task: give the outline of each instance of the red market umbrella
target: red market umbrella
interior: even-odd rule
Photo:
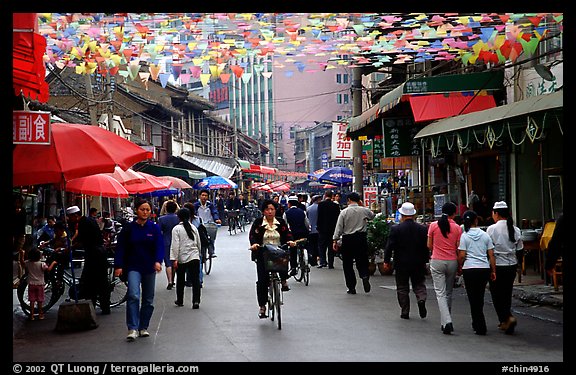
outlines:
[[[139,194],[148,193],[159,190],[164,190],[170,188],[173,182],[163,180],[158,177],[142,172],[137,172],[141,175],[146,179],[144,182],[123,185],[130,194]]]
[[[290,183],[285,181],[277,181],[267,185],[275,192],[279,192],[283,191],[285,192],[290,190]]]
[[[112,177],[119,182],[124,185],[129,184],[145,182],[147,178],[145,178],[137,172],[130,168],[124,170],[120,167],[116,166],[113,173],[108,173],[108,175]]]
[[[72,179],[99,173],[111,173],[117,165],[123,169],[127,169],[137,162],[149,159],[149,152],[141,147],[103,128],[88,125],[59,123],[53,123],[51,127],[51,145],[17,144],[13,146],[13,186],[19,186],[56,183],[61,184]]]
[[[129,197],[129,193],[121,183],[109,175],[104,173],[102,174],[97,174],[83,177],[71,180],[66,183],[66,191],[82,194],[112,198],[125,198]]]
[[[171,188],[182,190],[180,189],[192,189],[193,187],[185,181],[177,177],[171,176],[160,176],[159,179],[172,182]]]

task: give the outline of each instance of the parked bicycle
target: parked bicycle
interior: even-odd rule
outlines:
[[[306,247],[307,239],[296,240],[297,246],[297,272],[294,276],[295,280],[299,282],[303,282],[307,287],[309,284],[309,280],[310,268],[308,260],[308,256]]]
[[[68,295],[67,300],[78,300],[79,285],[80,277],[84,260],[82,257],[72,259],[72,266],[67,262],[58,262],[54,268],[45,274],[45,302],[43,305],[43,312],[45,313],[57,303],[63,295]],[[110,307],[115,307],[125,302],[127,297],[127,284],[114,277],[114,258],[108,258],[109,266],[108,272],[111,291]],[[21,279],[20,284],[17,289],[17,294],[20,305],[26,315],[30,315],[30,303],[28,299],[28,289],[27,274],[25,273]],[[59,258],[59,253],[50,248],[45,248],[42,250],[46,263],[50,264]],[[74,254],[80,256],[83,254],[83,250],[74,250]],[[68,287],[68,293],[65,292]]]

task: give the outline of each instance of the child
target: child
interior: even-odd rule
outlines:
[[[49,266],[42,261],[41,260],[41,252],[37,249],[30,250],[28,260],[26,260],[26,267],[28,274],[28,296],[30,303],[30,320],[34,320],[35,310],[34,308],[36,303],[38,306],[38,313],[40,321],[44,319],[43,307],[44,297],[44,272],[51,270],[56,262],[54,262]]]

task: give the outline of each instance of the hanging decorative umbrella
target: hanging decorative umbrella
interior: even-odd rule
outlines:
[[[211,176],[204,178],[194,185],[194,189],[200,190],[203,189],[215,190],[218,189],[237,189],[238,185],[229,179],[221,176]]]
[[[192,186],[185,181],[177,177],[171,176],[161,176],[157,178],[159,178],[163,180],[170,181],[172,182],[171,188],[176,189],[192,189]]]
[[[348,186],[352,184],[352,178],[353,174],[351,169],[343,167],[334,167],[326,169],[321,169],[309,175],[309,179],[324,184],[329,184],[334,185],[339,187]]]
[[[140,194],[149,193],[158,190],[164,190],[169,188],[172,184],[172,182],[163,180],[158,177],[142,172],[137,172],[146,179],[144,182],[128,184],[123,185],[130,194]]]
[[[82,194],[112,198],[125,198],[129,197],[129,193],[122,184],[109,175],[104,173],[82,177],[68,181],[66,184],[66,191]]]
[[[130,168],[124,170],[118,166],[116,166],[114,172],[108,174],[122,184],[125,185],[135,183],[141,183],[147,181],[144,177],[137,172]]]
[[[20,186],[55,183],[59,184],[72,179],[99,173],[113,173],[116,166],[126,169],[138,162],[149,158],[150,153],[141,147],[105,129],[95,126],[77,124],[55,123],[51,125],[50,139],[51,143],[47,145],[19,144],[14,145],[13,152],[13,186]]]

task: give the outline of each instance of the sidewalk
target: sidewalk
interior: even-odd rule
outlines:
[[[526,275],[522,275],[522,282],[518,283],[517,277],[513,289],[513,297],[518,299],[525,303],[544,306],[548,306],[556,308],[563,309],[563,285],[559,285],[559,290],[555,292],[553,284],[547,285],[539,273],[531,269],[526,269]]]

